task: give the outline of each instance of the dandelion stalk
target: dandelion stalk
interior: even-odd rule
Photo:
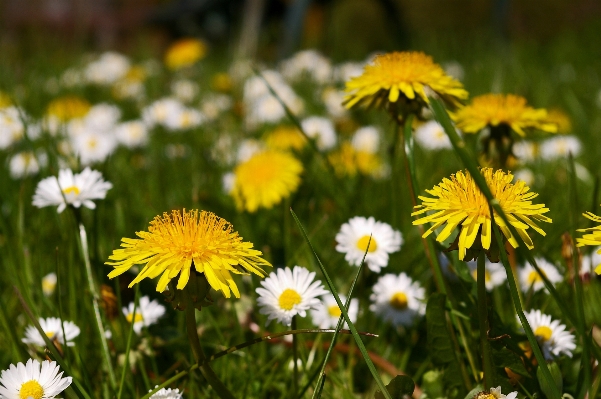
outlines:
[[[485,253],[481,250],[477,260],[477,283],[478,309],[480,344],[482,355],[483,375],[483,384],[485,390],[489,389],[492,385],[494,368],[493,370],[491,350],[488,340],[489,323],[488,316],[486,284]]]

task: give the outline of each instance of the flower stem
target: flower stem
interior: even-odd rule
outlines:
[[[195,310],[190,293],[187,288],[184,288],[184,293],[186,304],[185,309],[186,327],[189,341],[196,361],[199,365],[200,373],[204,376],[208,383],[215,391],[220,398],[227,399],[236,399],[233,395],[214,372],[208,363],[204,363],[206,358],[201,346],[197,329],[195,315]]]
[[[292,340],[293,362],[294,362],[293,367],[292,396],[294,399],[297,395],[298,389],[298,344],[296,334],[292,334]],[[291,330],[296,330],[297,321],[294,315],[291,322]]]
[[[483,381],[484,389],[486,390],[490,389],[493,378],[493,369],[492,364],[491,351],[488,339],[489,324],[488,317],[485,267],[485,253],[481,250],[477,260],[477,283],[478,305],[478,313],[480,336],[480,344],[482,355]]]

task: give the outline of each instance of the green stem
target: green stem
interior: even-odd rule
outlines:
[[[297,396],[298,388],[298,344],[296,334],[292,334],[292,341],[293,363],[294,361],[293,368],[292,395],[293,399]],[[297,322],[296,316],[293,316],[291,323],[291,330],[296,330]]]
[[[481,250],[477,260],[477,283],[478,305],[478,309],[480,344],[482,355],[483,375],[483,381],[484,389],[487,390],[492,386],[494,369],[493,368],[491,354],[491,349],[488,340],[489,322],[488,318],[485,263],[485,253]]]
[[[129,356],[131,348],[131,344],[133,336],[135,320],[136,320],[136,315],[139,299],[139,283],[136,287],[133,312],[126,346],[125,357],[123,368],[121,376],[117,398],[120,399],[121,397],[125,381],[125,375],[126,377],[129,361]]]
[[[201,373],[220,398],[231,399],[235,399],[234,395],[229,390],[218,377],[207,362],[205,362],[206,358],[201,346],[197,329],[194,305],[190,293],[186,287],[184,290],[184,294],[186,302],[185,309],[186,326],[188,338],[196,361],[199,367]]]

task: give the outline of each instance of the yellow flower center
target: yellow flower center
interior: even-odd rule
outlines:
[[[329,307],[328,308],[328,312],[331,317],[339,318],[341,315],[342,314],[340,309],[337,305],[333,305]]]
[[[41,399],[44,395],[44,390],[42,386],[35,380],[30,380],[30,381],[23,383],[19,391],[19,399],[29,399],[31,398],[36,399]]]
[[[362,237],[357,241],[357,246],[360,250],[364,252],[367,250],[367,252],[372,253],[376,251],[377,249],[377,244],[374,238],[372,236],[370,241],[370,235],[366,235]],[[368,247],[369,244],[369,249]]]
[[[544,342],[549,341],[552,335],[552,331],[549,327],[545,326],[539,326],[534,332],[534,334],[538,337]]]
[[[528,276],[528,284],[531,285],[536,284],[534,283],[542,282],[542,278],[536,271],[532,271]],[[545,274],[544,271],[541,270],[542,273]]]
[[[397,292],[391,297],[390,301],[390,305],[394,308],[398,310],[403,310],[407,308],[408,304],[407,296],[402,292]]]
[[[78,187],[74,186],[70,186],[62,190],[65,195],[71,194],[78,195],[80,194],[80,191]]]
[[[142,315],[138,312],[136,312],[134,321],[135,323],[140,322],[144,320]],[[131,313],[126,315],[126,320],[130,323],[132,323],[133,313]]]
[[[300,294],[296,291],[292,289],[287,289],[282,292],[279,298],[279,305],[281,309],[288,310],[292,310],[295,305],[299,304],[302,300]]]
[[[51,331],[50,332],[46,332],[47,337],[50,339],[52,339],[54,337],[55,333]]]

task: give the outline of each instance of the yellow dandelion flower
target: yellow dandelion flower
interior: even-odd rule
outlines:
[[[188,282],[191,272],[203,273],[212,288],[223,293],[226,298],[231,297],[230,290],[238,299],[241,295],[231,274],[246,274],[250,272],[264,277],[265,273],[261,266],[271,266],[267,261],[261,258],[261,251],[255,250],[252,243],[243,241],[230,223],[210,212],[194,210],[188,212],[175,210],[171,214],[165,213],[161,216],[157,216],[150,223],[148,230],[135,233],[140,239],[123,238],[120,249],[114,250],[107,263],[115,268],[107,277],[112,278],[120,275],[135,265],[145,265],[134,280],[130,283],[129,288],[143,279],[161,276],[157,284],[156,291],[163,292],[170,281],[178,276],[177,289],[182,290]]]
[[[521,136],[525,138],[527,129],[535,129],[553,133],[557,132],[557,124],[548,120],[548,115],[546,109],[535,109],[527,105],[526,98],[511,94],[486,94],[473,98],[471,104],[460,109],[452,115],[457,127],[465,133],[477,133],[486,127],[495,127],[506,126]]]
[[[301,181],[300,176],[303,170],[302,163],[288,153],[270,150],[254,154],[249,160],[238,165],[234,171],[235,179],[234,187],[231,192],[238,208],[254,212],[260,207],[271,208],[296,191]]]
[[[578,229],[579,232],[589,232],[588,234],[584,234],[582,238],[577,238],[577,246],[580,247],[587,245],[600,246],[601,244],[601,224],[594,227],[582,229]],[[597,223],[601,223],[601,217],[594,214],[590,212],[587,212],[582,215],[584,216],[592,221]],[[601,264],[595,266],[595,273],[601,274]],[[601,248],[596,252],[601,254]]]
[[[265,136],[265,142],[268,148],[275,150],[301,150],[307,144],[307,140],[297,128],[289,126],[280,126]]]
[[[572,130],[572,123],[570,117],[562,110],[558,108],[553,108],[548,111],[547,117],[547,121],[553,123],[557,124],[557,133],[564,134],[569,134]]]
[[[187,38],[188,39],[183,39],[176,42],[170,46],[165,55],[165,63],[168,68],[172,70],[176,70],[191,66],[201,59],[204,58],[207,52],[207,45],[199,39]]]
[[[459,259],[463,260],[468,249],[476,242],[474,249],[478,249],[480,245],[476,240],[480,234],[481,240],[481,247],[487,251],[491,248],[493,220],[510,243],[514,248],[518,246],[518,242],[502,219],[495,212],[492,218],[486,198],[479,189],[470,174],[466,172],[459,171],[449,179],[445,179],[431,190],[425,190],[435,198],[419,196],[423,203],[415,207],[412,216],[420,215],[430,211],[436,212],[426,216],[412,222],[416,225],[432,222],[432,226],[423,234],[424,238],[446,223],[446,225],[437,237],[437,241],[442,242],[450,236],[456,227],[460,226],[461,231],[457,238],[459,253]],[[495,171],[491,168],[482,168],[481,172],[491,190],[494,197],[499,203],[510,223],[514,227],[529,249],[533,249],[533,243],[526,230],[530,227],[544,236],[545,232],[535,223],[537,221],[550,222],[553,220],[543,215],[550,210],[542,204],[533,204],[531,200],[539,195],[530,191],[522,180],[512,184],[513,177],[511,173],[500,170]]]
[[[344,142],[339,149],[328,156],[328,159],[332,165],[337,175],[341,177],[346,176],[354,177],[357,173],[374,176],[381,172],[382,164],[377,154],[364,151],[358,151],[353,147],[351,143]]]
[[[366,66],[362,75],[350,79],[346,84],[346,90],[345,104],[348,109],[358,104],[373,105],[379,106],[383,103],[396,103],[401,98],[406,101],[416,101],[422,105],[429,102],[424,88],[428,87],[453,105],[459,104],[459,100],[467,99],[468,94],[460,82],[447,75],[439,64],[434,63],[431,57],[421,52],[395,52],[376,56],[372,64]]]
[[[217,73],[212,76],[211,81],[211,86],[213,90],[221,92],[231,92],[233,85],[232,79],[229,74],[223,72],[221,73]]]
[[[63,122],[69,121],[70,120],[84,117],[89,111],[92,105],[86,100],[76,96],[64,96],[55,99],[49,103],[47,110],[47,114],[54,117]]]

